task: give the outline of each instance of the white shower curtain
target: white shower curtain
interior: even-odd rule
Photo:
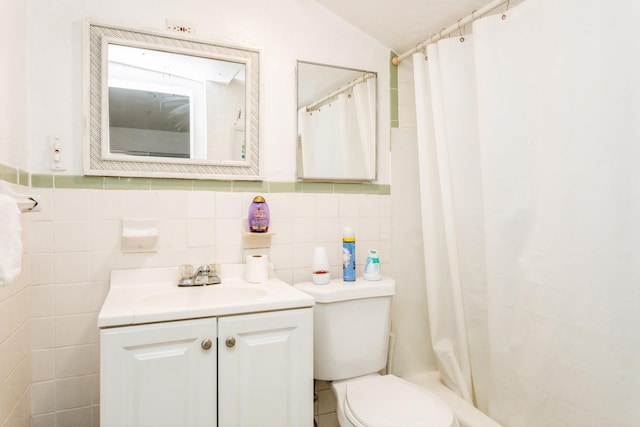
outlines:
[[[456,37],[428,47],[426,63],[423,54],[414,55],[426,276],[432,343],[446,384],[505,426],[636,426],[640,415],[640,38],[633,29],[640,20],[640,2],[634,0],[577,2],[569,0],[528,0],[509,11],[505,20],[498,15],[475,21],[472,34],[462,44]]]

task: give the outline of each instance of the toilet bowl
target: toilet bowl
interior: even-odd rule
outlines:
[[[341,427],[458,427],[458,423],[449,407],[433,394],[393,375],[369,375],[349,380],[333,381],[332,387],[337,403],[337,417]]]
[[[314,315],[314,376],[315,380],[330,381],[337,401],[337,416],[340,427],[458,427],[458,423],[450,408],[432,393],[398,377],[378,374],[387,365],[387,360],[390,326],[390,312],[392,299],[395,292],[395,280],[386,276],[376,281],[368,281],[358,277],[355,282],[346,282],[337,278],[324,285],[316,285],[310,282],[300,283],[294,286],[315,298]]]

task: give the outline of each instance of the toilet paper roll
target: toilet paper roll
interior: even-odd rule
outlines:
[[[268,279],[269,268],[268,263],[268,257],[265,255],[250,255],[246,257],[245,274],[245,281],[252,283],[261,283],[267,281]]]

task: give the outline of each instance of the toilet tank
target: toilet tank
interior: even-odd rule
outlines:
[[[369,281],[359,278],[354,282],[345,282],[341,279],[332,280],[326,285],[318,285],[308,282],[294,285],[299,289],[315,298],[314,313],[314,379],[330,381],[345,379],[378,372],[386,366],[389,337],[391,301],[395,292],[395,280],[384,276],[380,281]]]

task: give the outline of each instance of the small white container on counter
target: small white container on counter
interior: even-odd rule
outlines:
[[[369,249],[367,259],[365,265],[363,277],[365,280],[374,281],[381,280],[381,273],[379,257],[377,250],[373,249]]]
[[[312,262],[312,282],[317,285],[324,285],[330,282],[330,277],[329,264],[326,251],[324,247],[316,247],[314,250]]]

